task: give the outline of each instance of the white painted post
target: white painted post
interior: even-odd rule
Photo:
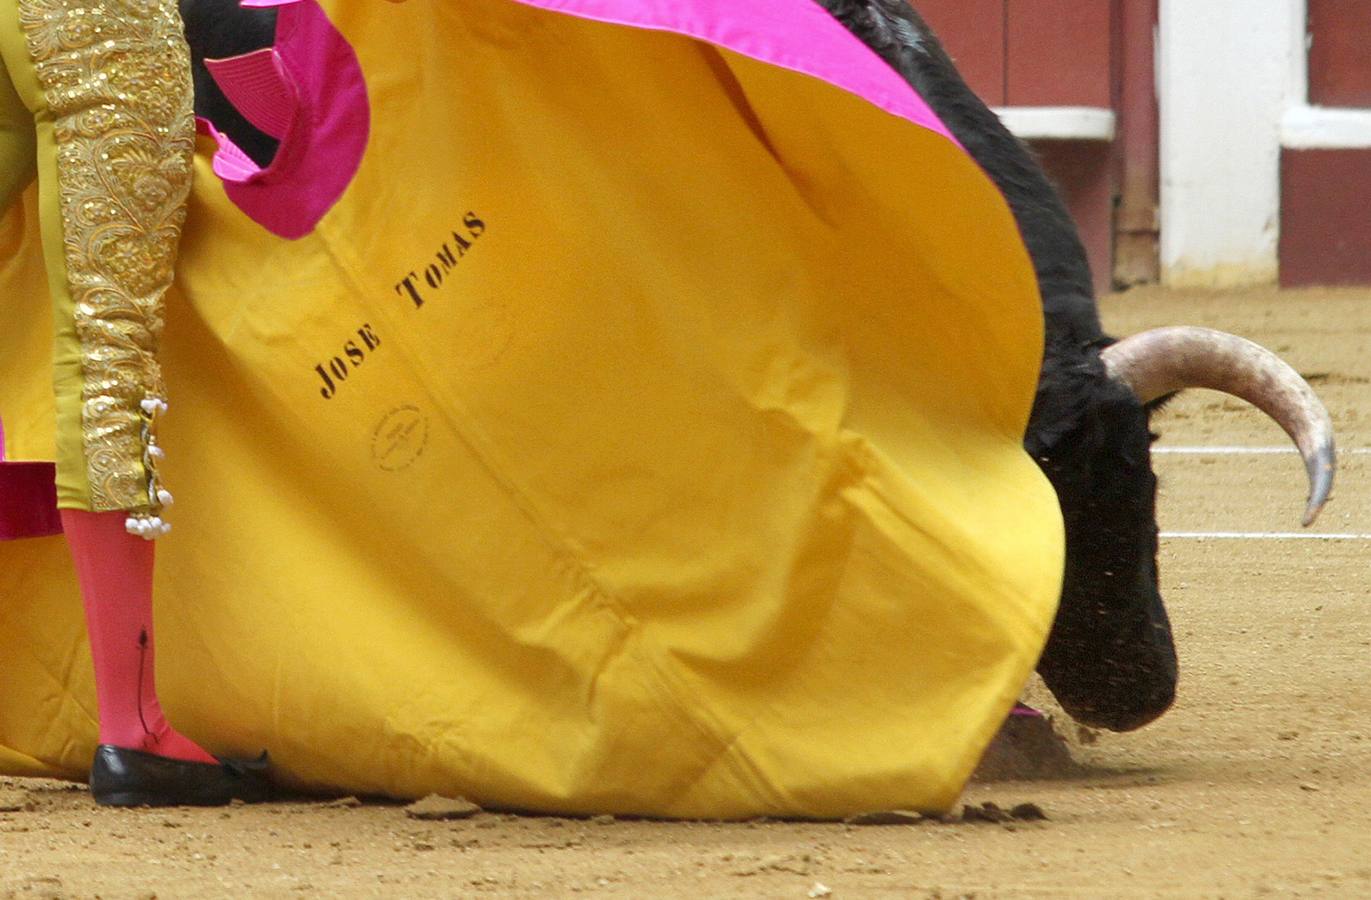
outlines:
[[[1280,202],[1281,125],[1287,109],[1305,102],[1303,91],[1307,0],[1160,0],[1159,83],[1161,167],[1161,259],[1164,283],[1173,286],[1221,287],[1271,283],[1277,279]]]

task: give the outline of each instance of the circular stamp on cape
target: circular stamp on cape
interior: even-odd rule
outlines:
[[[379,421],[372,432],[371,453],[374,464],[383,471],[398,472],[409,468],[422,456],[429,439],[429,419],[414,405],[403,405],[389,410]]]

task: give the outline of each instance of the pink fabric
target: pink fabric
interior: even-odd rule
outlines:
[[[245,182],[262,171],[259,165],[245,153],[226,135],[218,131],[208,119],[197,118],[197,127],[200,132],[212,136],[220,146],[212,161],[212,170],[226,183],[236,184]]]
[[[200,124],[221,146],[212,163],[231,200],[252,218],[277,235],[294,240],[310,232],[344,192],[360,165],[368,139],[370,116],[365,81],[354,52],[314,0],[240,0],[243,7],[279,7],[275,47],[225,60],[207,60],[207,65],[225,93],[252,124],[281,142],[275,160],[264,170],[207,121]],[[908,83],[813,0],[515,0],[529,6],[603,22],[678,33],[728,49],[755,59],[818,78],[863,98],[883,110],[957,141]]]
[[[158,701],[155,686],[155,659],[152,620],[152,599],[155,543],[126,533],[124,512],[96,513],[62,509],[62,517],[83,596],[93,661],[100,721],[100,743],[196,762],[215,763],[213,756],[169,726]]]
[[[49,536],[62,533],[62,526],[58,515],[54,464],[43,462],[5,462],[5,444],[3,423],[0,423],[0,541]]]
[[[530,6],[599,21],[648,29],[670,31],[711,43],[757,60],[816,77],[859,96],[882,109],[956,141],[928,105],[901,76],[813,0],[515,0]]]
[[[279,53],[272,48],[265,49],[225,59],[205,59],[205,66],[231,104],[256,128],[279,141],[285,138],[295,115],[298,101],[292,85],[285,74]]]
[[[370,113],[365,81],[356,54],[314,0],[256,0],[247,6],[279,6],[274,48],[214,63],[215,76],[246,117],[265,132],[279,138],[280,146],[272,163],[263,170],[211,124],[201,120],[201,128],[215,137],[221,147],[212,164],[230,199],[248,215],[276,235],[293,240],[308,234],[343,194],[361,164],[370,132]],[[267,93],[251,99],[265,84]],[[249,96],[246,110],[239,102]]]

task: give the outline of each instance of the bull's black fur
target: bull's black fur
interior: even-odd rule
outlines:
[[[1007,197],[1031,256],[1042,292],[1046,329],[1045,359],[1024,445],[1054,485],[1065,518],[1067,561],[1061,604],[1038,670],[1066,710],[1084,723],[1121,730],[1137,727],[1162,714],[1173,700],[1177,673],[1175,653],[1156,575],[1155,479],[1151,470],[1147,411],[1129,391],[1107,378],[1098,352],[1112,342],[1100,325],[1086,254],[1067,210],[1032,155],[966,85],[933,34],[904,0],[817,0],[915,87]],[[270,10],[240,10],[236,0],[180,0],[196,63],[197,111],[211,118],[262,165],[275,153],[275,142],[242,120],[198,63],[203,57],[221,57],[271,45],[275,18]]]
[[[1156,480],[1151,468],[1148,411],[1126,388],[1107,378],[1099,352],[1113,341],[1101,327],[1086,253],[1064,204],[1031,153],[971,91],[926,23],[904,0],[818,0],[912,84],[1006,196],[1029,251],[1041,289],[1046,328],[1045,358],[1024,444],[1053,484],[1063,511],[1067,541],[1067,562],[1060,606],[1049,641],[1037,668],[1066,711],[1085,723],[1118,730],[1137,728],[1162,714],[1173,702],[1178,668],[1170,628],[1157,583]]]

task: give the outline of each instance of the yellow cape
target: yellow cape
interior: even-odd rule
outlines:
[[[324,3],[359,55],[373,105],[369,148],[355,181],[314,232],[295,242],[271,236],[228,201],[203,149],[164,346],[172,408],[163,432],[175,531],[158,546],[159,683],[172,722],[219,753],[269,749],[281,778],[299,787],[412,796],[438,791],[514,809],[700,817],[839,816],[881,807],[948,808],[1033,667],[1053,617],[1063,558],[1056,498],[1020,444],[1039,368],[1042,324],[1033,274],[1004,201],[952,142],[824,82],[675,35],[585,21],[497,1],[395,5]],[[61,539],[0,543],[0,771],[82,777],[95,743],[95,706],[78,594]],[[50,456],[52,411],[44,362],[50,332],[30,198],[0,221],[0,295],[8,299],[0,363],[0,407],[16,458]]]

